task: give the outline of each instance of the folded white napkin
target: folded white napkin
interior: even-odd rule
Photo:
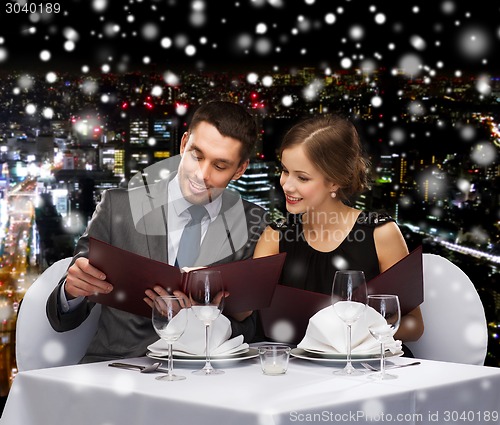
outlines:
[[[313,316],[309,320],[308,326],[304,337],[297,347],[302,349],[323,352],[326,354],[343,354],[347,353],[347,327],[344,321],[338,317],[331,305],[319,311]],[[352,333],[351,354],[378,354],[380,351],[380,343],[369,333],[369,326],[386,326],[386,321],[378,312],[368,305],[363,314],[352,326]],[[388,337],[384,342],[386,349],[390,350],[393,354],[401,351],[401,341],[396,340],[392,337]]]
[[[248,344],[243,342],[243,335],[239,335],[233,338],[229,339],[231,335],[231,323],[227,317],[221,315],[210,325],[210,351],[211,355],[228,355],[249,348]],[[205,355],[205,328],[203,324],[194,314],[189,308],[188,311],[188,324],[183,334],[173,345],[173,354],[186,355],[200,356]],[[151,353],[160,356],[164,356],[168,354],[168,345],[164,340],[160,339],[147,347]]]

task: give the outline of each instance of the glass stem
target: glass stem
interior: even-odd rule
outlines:
[[[209,331],[210,325],[206,323],[205,328],[205,337],[206,357],[206,362],[204,368],[205,370],[210,371],[212,368],[210,360],[210,356],[209,337]]]
[[[352,338],[351,331],[351,325],[348,325],[347,346],[347,367],[350,368],[352,367],[351,360],[351,336]]]
[[[172,376],[173,374],[173,351],[172,344],[168,344],[168,357],[167,374],[168,376]]]
[[[385,377],[385,352],[384,343],[382,340],[380,346],[381,347],[380,366],[381,375],[382,379]]]

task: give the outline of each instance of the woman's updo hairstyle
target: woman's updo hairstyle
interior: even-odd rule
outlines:
[[[347,119],[335,114],[321,115],[306,119],[293,126],[284,136],[280,149],[280,155],[287,149],[302,144],[307,157],[318,168],[328,181],[340,185],[336,195],[342,200],[347,200],[369,188],[369,180],[368,175],[370,163],[364,156],[359,135],[353,123]]]

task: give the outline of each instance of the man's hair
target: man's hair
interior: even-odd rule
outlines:
[[[192,132],[200,122],[205,122],[212,125],[218,130],[221,135],[235,139],[241,142],[241,163],[249,159],[255,147],[257,139],[257,128],[254,118],[250,115],[246,109],[239,105],[228,101],[212,101],[199,107],[194,113],[189,126],[189,132]]]

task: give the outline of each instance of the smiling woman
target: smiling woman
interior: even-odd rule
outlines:
[[[282,167],[280,182],[286,197],[286,207],[289,214],[288,222],[270,226],[263,233],[255,249],[254,258],[286,252],[287,256],[281,278],[282,284],[321,293],[330,294],[335,271],[346,269],[364,271],[367,281],[389,268],[409,253],[401,232],[393,219],[386,214],[362,211],[350,206],[350,199],[368,188],[368,161],[364,158],[358,132],[350,121],[338,115],[319,115],[297,123],[285,134],[280,148]],[[404,340],[418,340],[423,330],[423,324],[419,307],[404,317],[397,338]]]

